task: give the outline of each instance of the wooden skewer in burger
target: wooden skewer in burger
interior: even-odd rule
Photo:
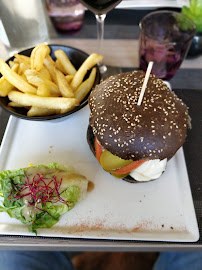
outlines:
[[[130,182],[149,181],[159,178],[166,168],[167,161],[172,158],[185,141],[187,132],[188,110],[186,105],[167,86],[161,79],[150,73],[152,68],[152,63],[149,64],[146,77],[144,71],[136,71],[119,74],[110,77],[96,86],[89,96],[89,104],[91,112],[89,122],[87,137],[90,148],[96,156],[103,169],[109,172],[114,176]]]

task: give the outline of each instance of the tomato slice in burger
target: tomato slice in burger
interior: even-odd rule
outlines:
[[[94,141],[95,149],[96,157],[100,164],[100,158],[103,152],[103,150],[96,137],[95,138],[95,143]]]
[[[149,160],[150,159],[144,159],[146,160],[141,160],[135,161],[121,168],[114,171],[113,170],[113,175],[119,175],[128,174],[132,171],[134,170],[145,162]]]

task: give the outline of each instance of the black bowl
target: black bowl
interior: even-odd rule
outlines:
[[[80,105],[76,107],[72,110],[68,112],[67,113],[47,116],[43,116],[31,117],[27,116],[27,110],[24,108],[17,108],[9,106],[8,105],[9,101],[8,97],[0,97],[0,106],[4,109],[10,114],[22,119],[29,120],[41,121],[42,120],[52,120],[61,118],[70,115],[75,112],[87,105],[90,92],[88,94],[80,104]],[[75,67],[77,70],[81,65],[85,60],[86,60],[89,55],[86,53],[80,50],[75,48],[62,45],[49,45],[51,52],[50,54],[54,61],[55,57],[54,53],[55,51],[60,49],[64,51],[67,55],[72,63]],[[95,81],[93,87],[100,82],[100,78],[101,78],[98,66],[96,64],[96,76]],[[33,49],[34,48],[30,48],[20,52],[18,53],[23,55],[30,56]],[[6,62],[8,63],[9,61],[14,59],[14,57],[10,57]],[[86,79],[89,76],[90,72],[90,69],[86,75]]]

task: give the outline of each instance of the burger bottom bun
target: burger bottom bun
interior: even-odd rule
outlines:
[[[87,141],[91,150],[94,155],[95,156],[96,156],[95,149],[95,144],[94,146],[95,138],[95,137],[92,130],[92,128],[89,124],[87,131]],[[133,178],[129,175],[123,178],[122,179],[122,180],[132,183],[146,183],[146,181],[138,181]]]

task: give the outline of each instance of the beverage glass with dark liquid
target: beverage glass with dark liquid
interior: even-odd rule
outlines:
[[[98,51],[101,55],[102,48],[102,44],[104,35],[104,24],[105,18],[108,12],[111,10],[121,2],[121,0],[80,0],[81,3],[85,6],[91,11],[95,14],[96,19],[97,23],[97,29],[98,47],[99,45]],[[102,63],[99,64],[100,71],[101,73],[105,73],[107,69],[105,65]]]
[[[179,68],[187,53],[190,46],[195,33],[195,26],[193,22],[187,17],[178,12],[162,11],[156,11],[158,12],[153,12],[144,17],[140,23],[139,53],[140,65],[140,69],[146,71],[149,62],[152,61],[154,62],[151,74],[152,73],[154,74],[159,78],[168,81],[173,77]]]

